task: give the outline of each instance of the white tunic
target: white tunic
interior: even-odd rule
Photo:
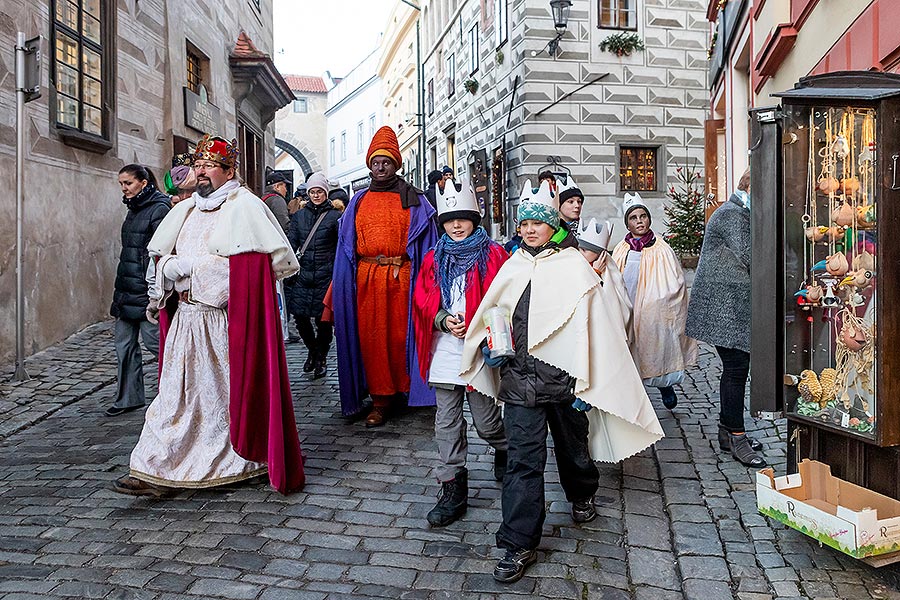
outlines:
[[[230,440],[228,328],[227,307],[229,288],[229,262],[227,258],[211,254],[208,249],[210,236],[222,211],[204,212],[194,208],[186,218],[177,238],[174,254],[193,258],[190,286],[191,302],[180,302],[166,337],[158,395],[147,410],[140,438],[131,455],[130,466],[132,477],[158,485],[189,488],[212,487],[246,479],[266,472],[266,465],[247,461],[235,453]],[[162,278],[162,266],[172,255],[162,256],[157,265],[157,277]]]
[[[437,383],[457,385],[466,385],[465,381],[459,376],[464,340],[456,337],[449,333],[438,331],[434,336],[432,361],[429,373],[429,383],[433,384]],[[465,315],[466,309],[466,302],[464,290],[465,274],[456,278],[451,287],[451,294],[452,304],[447,310],[454,315]]]

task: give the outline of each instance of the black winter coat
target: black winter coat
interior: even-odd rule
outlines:
[[[117,268],[114,296],[110,311],[113,317],[131,320],[143,320],[149,302],[148,293],[148,286],[145,278],[149,262],[147,247],[159,224],[170,210],[170,201],[168,197],[153,186],[148,184],[141,193],[126,202],[128,211],[121,229],[121,239],[122,247]]]
[[[515,354],[507,363],[500,367],[501,380],[498,394],[501,401],[508,403],[530,407],[547,404],[564,402],[570,404],[576,399],[573,393],[575,380],[564,371],[537,359],[528,353],[528,316],[530,305],[531,282],[529,283],[518,302],[512,316],[512,329]]]
[[[294,251],[299,251],[316,221],[324,211],[325,216],[315,233],[299,263],[300,272],[286,281],[286,292],[288,299],[288,312],[293,315],[304,317],[320,317],[324,308],[322,302],[331,282],[338,240],[338,220],[341,214],[332,204],[329,199],[317,206],[308,200],[304,207],[291,216],[288,238]]]

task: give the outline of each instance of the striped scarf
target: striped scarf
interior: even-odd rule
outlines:
[[[448,310],[452,305],[452,296],[451,291],[454,280],[458,277],[467,273],[476,265],[482,278],[485,276],[490,244],[491,240],[484,229],[480,226],[475,228],[471,236],[459,241],[454,241],[445,232],[434,247],[435,279],[441,291],[442,306]],[[467,290],[472,280],[466,276],[463,293]]]

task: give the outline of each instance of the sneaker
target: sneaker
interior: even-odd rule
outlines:
[[[437,504],[425,517],[432,527],[444,527],[454,522],[463,516],[467,510],[468,487],[467,482],[467,471],[463,470],[452,480],[442,483],[442,487]]]
[[[303,373],[310,373],[314,370],[317,358],[317,353],[309,349],[308,355],[303,367]]]
[[[668,410],[674,409],[677,405],[677,397],[674,388],[671,386],[664,387],[660,388],[659,387],[662,398],[662,402],[665,408],[670,409]]]
[[[508,450],[496,450],[494,460],[494,477],[496,481],[503,481],[507,469],[508,455]]]
[[[508,549],[503,559],[498,562],[493,571],[493,577],[497,582],[504,583],[513,583],[521,579],[528,567],[536,562],[536,551],[532,550],[516,549],[518,550]]]
[[[597,515],[593,502],[593,496],[580,501],[574,501],[572,504],[572,514],[573,520],[577,523],[586,523],[592,521]]]

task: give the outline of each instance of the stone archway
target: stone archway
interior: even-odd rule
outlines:
[[[300,168],[307,177],[314,172],[314,170],[305,156],[298,148],[284,140],[276,138],[275,143],[276,148],[280,149],[288,154],[296,161]]]

